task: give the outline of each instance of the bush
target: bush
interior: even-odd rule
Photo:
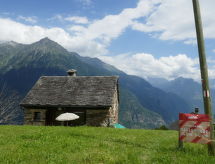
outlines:
[[[159,128],[155,128],[155,130],[168,130],[168,128],[164,125],[160,126]]]

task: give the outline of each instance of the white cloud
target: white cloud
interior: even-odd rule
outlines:
[[[196,79],[196,80],[200,78],[199,71],[198,60],[189,58],[186,54],[179,54],[175,56],[171,56],[158,58],[153,57],[153,55],[144,53],[132,54],[124,54],[112,57],[104,56],[108,52],[107,48],[111,41],[121,35],[128,27],[132,27],[133,29],[151,33],[156,32],[160,39],[184,40],[187,44],[191,44],[195,42],[195,30],[192,29],[193,24],[191,18],[187,12],[190,7],[184,7],[183,11],[179,13],[175,8],[174,2],[169,0],[140,0],[136,8],[129,8],[125,9],[120,13],[116,15],[108,15],[101,19],[91,22],[87,25],[83,26],[79,25],[71,25],[68,32],[61,28],[56,27],[50,28],[46,28],[39,26],[26,25],[14,21],[10,19],[0,18],[0,41],[5,41],[12,40],[23,43],[32,43],[44,37],[48,37],[57,42],[69,50],[77,52],[82,56],[99,57],[104,61],[115,66],[129,74],[137,75],[143,77],[161,77],[169,79],[176,78],[180,76]],[[209,71],[209,76],[215,76],[215,68],[211,67]],[[65,21],[65,17],[61,15],[56,15],[54,19]],[[147,19],[145,24],[142,23],[137,19],[146,17]],[[175,1],[175,3],[180,6],[186,0]],[[208,28],[209,31],[214,29]],[[171,4],[174,7],[171,9]]]
[[[90,48],[87,43],[86,45],[86,42],[90,43],[94,43],[89,45],[94,46],[96,46],[96,49],[102,49],[101,53],[92,53],[89,51],[85,51],[89,53],[85,53],[80,55],[95,56],[99,56],[103,55],[107,52],[107,48],[112,40],[120,36],[125,30],[127,28],[132,24],[134,20],[141,17],[146,16],[151,12],[152,12],[155,6],[153,6],[157,4],[162,0],[150,0],[152,1],[144,0],[140,0],[136,8],[129,8],[122,10],[122,12],[118,14],[114,15],[108,15],[101,19],[100,20],[96,20],[90,23],[86,26],[76,25],[70,25],[69,30],[73,36],[71,37],[79,41],[75,44],[84,44],[79,46],[84,49],[82,50]],[[66,19],[61,15],[57,15],[51,19],[57,19],[63,21]],[[76,20],[76,21],[81,19],[79,18],[85,18],[83,17],[71,17],[73,21]],[[87,22],[87,17],[86,20],[82,19],[82,22]],[[78,48],[77,52],[80,52],[80,49]],[[69,17],[67,17],[67,20],[69,20]],[[92,50],[95,47],[91,47]]]
[[[150,32],[150,33],[154,32],[159,39],[166,40],[183,40],[187,43],[190,44],[196,37],[194,19],[192,1],[182,0],[175,1],[171,0],[162,0],[160,4],[161,5],[157,5],[153,12],[151,12],[144,23],[140,21],[134,21],[132,25],[132,29],[146,32]],[[204,33],[206,38],[215,38],[215,16],[214,18],[215,12],[214,8],[215,4],[215,0],[207,0],[205,1],[200,1],[203,25],[204,25]]]
[[[36,26],[26,25],[16,22],[10,19],[0,18],[0,25],[1,23],[0,30],[0,40],[3,41],[8,41],[12,40],[21,43],[32,43],[41,39],[41,38],[48,37],[53,40],[57,42],[63,46],[70,51],[74,51],[84,56],[92,56],[90,57],[97,56],[107,53],[106,47],[103,45],[93,40],[88,40],[85,38],[74,36],[65,31],[64,29],[56,27],[50,28],[45,28],[40,26]]]
[[[48,21],[53,21],[57,20],[63,22],[64,21],[64,17],[60,14],[56,14],[56,15],[48,19]]]
[[[56,15],[48,19],[50,21],[57,21],[55,20],[62,22],[68,21],[69,22],[77,24],[87,24],[89,23],[89,19],[88,21],[87,17],[73,16],[64,16],[60,14],[56,14]]]
[[[2,37],[0,34],[0,40],[6,40],[10,38],[10,40],[15,40],[22,43],[27,43],[30,41],[32,42],[40,39],[43,37],[47,36],[61,44],[69,50],[77,52],[84,56],[99,56],[103,55],[108,52],[107,48],[112,40],[118,37],[129,27],[133,24],[135,20],[147,16],[155,10],[157,6],[162,0],[140,0],[135,8],[127,8],[123,10],[119,14],[113,15],[108,15],[103,18],[99,20],[96,20],[85,26],[70,25],[69,32],[67,32],[61,28],[46,28],[39,26],[29,26],[7,19],[0,19],[4,24],[4,30],[0,31],[0,33],[4,33]],[[64,17],[59,14],[52,18],[52,20],[57,19],[61,21],[69,20],[70,17]],[[76,21],[88,22],[87,18],[83,19],[85,17],[71,17],[70,21],[71,20]],[[10,29],[14,24],[17,28]]]
[[[116,56],[113,57],[105,56],[100,57],[101,60],[108,63],[118,67],[121,70],[129,74],[136,75],[144,78],[153,77],[159,77],[169,79],[173,79],[178,77],[191,78],[198,80],[200,76],[199,68],[198,63],[198,59],[193,59],[184,54],[179,54],[175,56],[162,57],[158,58],[153,57],[153,55],[145,53],[138,53],[136,54],[123,54]]]
[[[77,24],[88,24],[89,22],[87,18],[86,17],[72,16],[73,17],[68,17],[64,18],[64,20],[73,22]]]
[[[82,37],[86,38],[91,40],[98,39],[104,44],[108,45],[112,39],[114,39],[120,36],[125,30],[127,28],[133,24],[133,20],[146,16],[154,9],[155,5],[159,3],[161,1],[159,0],[150,0],[152,1],[144,0],[140,0],[136,8],[129,8],[122,10],[122,12],[116,15],[108,15],[101,19],[93,22],[88,26],[86,30],[83,31]]]
[[[63,21],[68,20],[81,23],[90,23],[81,27],[74,24],[70,25],[68,32],[61,28],[46,28],[38,26],[27,26],[11,20],[2,18],[1,20],[4,24],[3,31],[0,31],[0,40],[8,38],[11,40],[15,39],[20,42],[25,43],[29,41],[35,41],[46,35],[51,35],[49,31],[60,31],[62,34],[62,38],[56,34],[57,37],[52,36],[53,40],[57,41],[66,47],[67,49],[79,52],[85,52],[80,55],[95,56],[105,55],[104,54],[112,40],[119,37],[127,28],[131,27],[136,30],[152,33],[153,35],[165,40],[171,39],[176,40],[183,40],[187,44],[195,44],[195,33],[191,1],[183,0],[178,1],[168,0],[140,0],[135,8],[127,8],[118,14],[114,15],[108,15],[101,19],[90,22],[86,17],[64,17],[59,14],[54,16],[52,19]],[[203,18],[206,25],[205,32],[206,36],[211,38],[215,37],[215,20],[213,7],[215,3],[215,0],[207,0],[207,3],[202,0]],[[11,24],[18,25],[17,29],[11,29]],[[139,18],[145,18],[145,23],[141,22]],[[98,50],[95,53],[87,50],[92,49]],[[85,1],[82,3],[92,3],[92,1]],[[19,17],[22,19],[31,17]],[[20,29],[22,25],[24,29]],[[72,46],[70,42],[74,43]],[[28,29],[32,29],[32,32]],[[22,32],[26,30],[28,32]],[[94,47],[89,46],[96,46]]]
[[[108,45],[112,39],[119,37],[126,29],[130,27],[134,30],[136,30],[144,32],[149,33],[153,36],[163,40],[182,40],[186,44],[196,44],[196,37],[194,19],[193,12],[192,1],[182,0],[175,1],[171,0],[140,0],[135,8],[127,8],[123,10],[119,14],[113,15],[108,15],[101,19],[93,22],[88,26],[86,30],[82,31],[83,33],[82,37],[85,37],[89,39],[100,39],[103,43]],[[215,38],[215,17],[212,15],[215,15],[215,11],[212,6],[215,6],[215,0],[208,0],[206,1],[201,1],[201,5],[203,21],[205,37],[208,38]]]
[[[192,45],[196,45],[197,44],[197,40],[195,39],[188,39],[184,41],[185,44]]]
[[[88,29],[84,27],[79,25],[74,25],[68,28],[68,30],[72,32],[75,36],[80,36],[81,37],[83,33]]]
[[[182,40],[187,44],[195,44],[195,31],[193,17],[192,6],[191,1],[183,0],[176,1],[170,0],[140,0],[135,8],[128,8],[123,10],[119,14],[113,15],[108,15],[101,19],[90,22],[86,17],[65,17],[59,14],[52,18],[53,19],[62,21],[69,20],[75,23],[79,22],[79,25],[75,24],[71,24],[68,31],[58,27],[48,28],[22,24],[6,18],[0,18],[0,41],[5,41],[12,40],[23,43],[32,43],[44,37],[48,37],[57,42],[69,50],[77,52],[82,56],[99,57],[106,62],[107,62],[130,74],[133,74],[144,77],[148,77],[152,76],[157,77],[163,77],[170,79],[180,76],[198,79],[199,75],[199,68],[197,65],[198,61],[195,59],[193,60],[185,55],[181,54],[174,56],[156,58],[149,54],[142,53],[130,55],[120,55],[113,57],[104,56],[108,51],[108,47],[112,40],[119,37],[127,28],[131,27],[135,30],[151,33],[161,39],[166,40]],[[207,38],[211,38],[215,37],[214,25],[215,21],[213,6],[214,1],[210,0],[207,0],[207,4],[204,0],[201,5],[204,10],[203,17],[205,28],[205,34]],[[214,73],[212,68],[209,72],[211,75]],[[141,22],[140,18],[144,18],[145,22]],[[88,23],[81,27],[80,23]],[[85,1],[85,3],[91,3],[91,1]]]
[[[67,32],[61,28],[44,28],[39,26],[35,26],[25,25],[14,21],[9,19],[4,19],[0,18],[0,33],[1,31],[0,39],[5,41],[12,40],[23,43],[31,43],[39,40],[44,37],[48,37],[53,40],[57,42],[69,50],[77,52],[82,55],[94,57],[95,56],[100,56],[101,59],[108,63],[113,65],[129,74],[137,75],[143,77],[161,77],[169,79],[172,79],[180,76],[185,77],[191,77],[197,80],[199,76],[198,61],[197,59],[194,60],[190,58],[183,54],[180,54],[176,56],[162,57],[157,59],[150,54],[142,53],[135,54],[131,55],[128,54],[111,57],[105,56],[101,56],[107,53],[106,45],[96,41],[92,39],[87,39],[87,37],[82,37],[82,33],[85,33],[85,30],[89,30],[86,28],[82,28],[82,26],[73,26],[72,30],[81,33],[79,37],[76,33],[76,35],[72,35]],[[209,74],[213,76],[215,75],[215,69],[210,69]],[[209,62],[212,63],[213,59]],[[112,33],[110,36],[112,37]]]
[[[34,17],[25,17],[20,15],[20,17],[19,15],[17,19],[20,20],[24,20],[26,22],[34,24],[37,23],[37,17],[33,16]]]

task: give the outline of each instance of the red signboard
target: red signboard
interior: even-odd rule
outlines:
[[[206,144],[210,143],[210,119],[208,115],[202,114],[188,114],[180,113],[179,116],[179,140],[186,142],[199,143]]]

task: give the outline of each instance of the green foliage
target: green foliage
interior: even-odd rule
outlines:
[[[168,128],[164,125],[160,126],[159,128],[155,128],[155,130],[168,130]]]
[[[158,127],[164,124],[166,124],[165,123],[160,115],[154,112],[144,108],[138,101],[135,95],[130,92],[129,90],[122,88],[120,88],[120,109],[119,114],[120,122],[128,128],[140,128],[138,127],[145,128],[149,128],[154,129],[152,128]]]
[[[63,164],[77,164],[88,163],[92,164],[101,163],[109,164],[110,163],[119,164],[126,163],[132,164],[171,163],[178,164],[185,163],[206,163],[210,164],[215,163],[215,158],[207,155],[207,146],[198,144],[184,144],[185,148],[183,151],[177,149],[178,133],[174,131],[138,130],[104,128],[84,127],[77,127],[73,128],[69,127],[50,127],[28,126],[0,126],[0,163],[9,164],[20,164],[18,163],[27,164],[56,164],[54,163]]]

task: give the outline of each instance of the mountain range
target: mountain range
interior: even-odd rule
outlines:
[[[194,112],[194,108],[199,108],[201,113],[204,113],[204,109],[202,92],[202,88],[200,83],[195,81],[192,79],[179,77],[179,78],[174,79],[169,81],[161,78],[149,78],[148,81],[154,86],[163,90],[167,92],[173,93],[184,99],[190,107]],[[210,94],[212,103],[212,107],[214,107],[215,103],[215,90],[213,87],[213,80],[211,80],[210,83]]]
[[[143,78],[127,74],[120,70],[119,70],[112,66],[103,62],[97,58],[84,57],[74,52],[69,52],[57,43],[47,38],[45,38],[32,44],[20,44],[12,41],[0,44],[0,79],[2,83],[6,84],[10,89],[19,94],[19,96],[23,98],[35,83],[40,76],[66,75],[66,71],[69,69],[76,69],[79,76],[118,75],[120,84],[120,106],[119,119],[121,123],[129,128],[154,128],[176,120],[179,112],[190,112],[191,108],[187,102],[177,94],[164,91],[163,90],[153,86]],[[20,118],[23,116],[20,113]]]

